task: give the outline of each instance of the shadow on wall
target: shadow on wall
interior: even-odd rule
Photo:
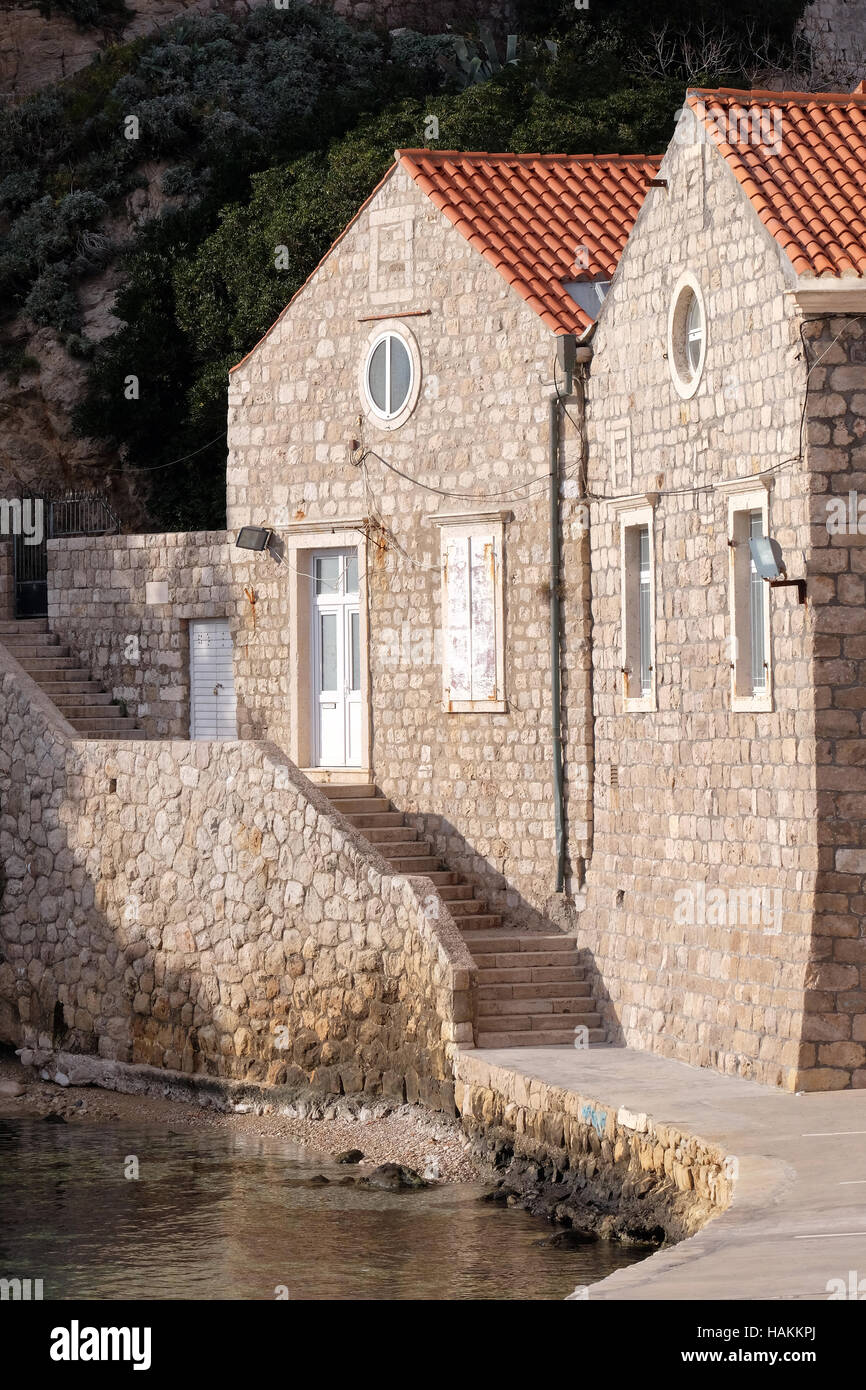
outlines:
[[[497,868],[467,840],[446,817],[425,813],[406,813],[406,822],[430,840],[436,853],[451,870],[459,872],[486,898],[491,909],[501,914],[504,926],[527,934],[554,935],[560,932],[580,938],[580,911],[573,900],[552,899],[550,915],[540,912],[521,895]],[[600,1013],[608,1045],[625,1046],[626,1042],[617,1011],[592,952],[578,942],[580,954],[579,963],[585,970],[594,1003],[594,1011]]]
[[[453,1106],[452,1060],[457,1042],[472,1042],[473,963],[449,915],[430,906],[428,881],[394,874],[272,744],[74,741],[48,701],[0,647],[0,773],[7,785],[0,822],[5,880],[0,911],[0,1040],[39,1047],[63,1045],[66,1050],[220,1077],[280,1084],[309,1083],[327,1093],[385,1093],[448,1109]]]

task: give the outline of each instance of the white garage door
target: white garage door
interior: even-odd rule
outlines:
[[[199,740],[237,739],[232,642],[227,619],[191,620],[190,637],[191,738]]]

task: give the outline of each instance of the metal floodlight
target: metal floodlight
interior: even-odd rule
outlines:
[[[243,549],[259,552],[269,549],[272,532],[270,528],[251,526],[245,526],[240,529],[236,541],[236,546]]]
[[[790,579],[786,577],[786,569],[779,543],[771,537],[751,537],[749,543],[752,561],[759,577],[768,583],[770,587],[797,587],[798,602],[803,605],[806,601],[806,581],[802,579]]]
[[[759,576],[766,580],[776,580],[785,576],[786,570],[782,557],[781,547],[777,541],[770,537],[752,537],[749,542],[752,560]]]

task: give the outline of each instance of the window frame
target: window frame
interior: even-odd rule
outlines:
[[[763,634],[765,687],[755,691],[752,669],[752,564],[749,542],[752,514],[761,513],[763,535],[769,535],[769,494],[765,486],[732,492],[728,497],[729,596],[730,682],[731,709],[735,712],[765,712],[773,710],[773,677],[771,615],[769,588],[765,581],[761,581],[764,592],[763,615]]]
[[[656,549],[654,529],[655,499],[647,496],[641,505],[632,504],[619,509],[620,546],[621,662],[621,687],[624,713],[657,712],[657,672]],[[642,626],[640,536],[645,530],[648,538],[649,600],[649,629],[650,685],[645,690],[641,680]]]
[[[442,694],[442,711],[452,714],[473,713],[505,713],[508,708],[505,681],[504,574],[504,523],[511,513],[480,515],[473,519],[444,517],[432,519],[440,529],[441,610],[440,615]],[[492,539],[494,548],[494,577],[493,581],[495,668],[495,694],[491,697],[452,700],[450,693],[450,674],[448,666],[448,644],[447,621],[448,612],[447,557],[449,540],[472,539]]]
[[[695,275],[687,271],[680,276],[674,287],[670,300],[667,328],[667,358],[673,385],[680,398],[689,399],[695,395],[702,380],[706,359],[708,336],[708,319],[705,300],[700,284]],[[700,313],[702,331],[700,352],[697,367],[693,369],[690,361],[688,346],[690,306],[689,298],[694,298]]]
[[[375,326],[366,336],[358,365],[358,392],[366,419],[378,429],[389,431],[400,428],[409,418],[415,409],[421,394],[422,382],[422,370],[420,349],[414,336],[397,317],[377,322]],[[408,392],[399,410],[392,414],[383,414],[376,405],[369,390],[368,373],[373,354],[378,344],[391,337],[397,338],[408,354],[410,366],[410,383]]]

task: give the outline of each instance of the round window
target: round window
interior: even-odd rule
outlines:
[[[706,321],[703,299],[699,284],[693,276],[686,274],[679,281],[672,297],[668,323],[668,360],[675,388],[682,398],[690,398],[695,392],[702,376],[706,350]]]
[[[365,371],[365,389],[370,404],[376,415],[385,420],[391,420],[402,411],[408,400],[412,391],[414,373],[411,354],[406,344],[400,336],[392,332],[385,332],[373,343],[368,356]]]

